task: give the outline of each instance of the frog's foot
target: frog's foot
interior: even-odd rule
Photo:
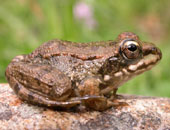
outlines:
[[[108,106],[118,107],[123,106],[127,106],[129,104],[125,102],[121,102],[118,100],[117,99],[113,100],[108,99]]]
[[[119,99],[123,99],[125,97],[123,95],[115,94],[116,95],[111,95],[110,99],[109,97],[110,100]]]
[[[82,102],[82,104],[83,104],[88,108],[90,108],[94,110],[101,111],[105,110],[111,107],[118,107],[127,106],[128,104],[124,102],[121,102],[116,99],[115,100],[111,100],[107,98],[106,98],[103,96],[96,96],[88,95],[90,96],[86,96],[81,98]]]
[[[117,90],[119,89],[115,88],[117,89],[113,89],[112,93],[109,94],[111,95],[108,94],[105,96],[109,95],[111,97],[107,97],[111,100],[118,99],[121,99],[125,97],[121,95],[119,95],[117,94]]]
[[[88,108],[95,110],[101,110],[102,109],[99,104],[99,103],[96,102],[100,102],[104,100],[102,99],[106,98],[102,96],[88,95],[87,95],[83,97],[75,97],[70,100],[72,100],[76,101],[80,100],[81,102],[81,103],[77,108],[78,111],[82,112],[86,112],[86,111],[90,109]],[[98,103],[96,104],[98,105],[94,104],[94,103]]]
[[[122,95],[116,94],[115,97],[117,99],[123,99],[125,97]]]
[[[125,106],[129,105],[125,102],[120,102],[119,99],[124,99],[124,96],[122,95],[115,94],[117,93],[117,89],[114,89],[112,94],[110,98],[108,99],[108,103],[113,106],[116,107],[121,106]]]
[[[95,110],[102,111],[114,105],[110,103],[112,101],[110,101],[106,98],[103,96],[88,95],[85,96],[80,98],[80,100],[81,100],[83,105],[87,107],[85,108],[89,108]]]

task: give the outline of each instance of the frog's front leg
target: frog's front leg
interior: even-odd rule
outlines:
[[[91,108],[95,110],[101,110],[101,111],[106,109],[112,106],[117,105],[117,102],[116,104],[107,98],[103,96],[100,92],[100,84],[101,82],[99,77],[95,76],[96,77],[90,77],[86,78],[82,81],[78,87],[78,90],[81,97],[89,97],[85,100],[82,101],[84,101],[84,105],[87,107]],[[96,98],[93,97],[96,96]]]
[[[117,95],[118,88],[114,88],[116,89],[113,89],[113,93],[111,98],[113,99],[117,99],[120,98],[118,99],[123,98],[123,96],[118,94]]]
[[[9,83],[11,87],[19,97],[21,99],[25,101],[29,102],[33,104],[37,104],[47,106],[57,107],[58,106],[63,107],[67,107],[66,108],[74,106],[81,103],[81,100],[77,100],[71,99],[70,95],[72,94],[72,88],[70,79],[62,72],[55,68],[49,65],[44,65],[34,64],[22,62],[12,62],[7,68],[6,72],[6,76]]]

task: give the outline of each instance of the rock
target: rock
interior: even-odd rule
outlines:
[[[0,130],[7,129],[13,129],[17,130],[28,129],[32,130],[34,129],[49,130],[47,129],[58,130],[106,130],[142,130],[140,129],[147,130],[170,130],[170,99],[166,98],[147,97],[128,95],[122,95],[123,98],[117,99],[117,101],[127,103],[127,105],[122,105],[114,107],[102,112],[89,110],[90,111],[83,112],[54,110],[43,107],[34,106],[23,102],[20,100],[18,98],[9,86],[8,84],[0,84]]]

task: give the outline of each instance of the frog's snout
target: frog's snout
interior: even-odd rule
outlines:
[[[156,47],[152,47],[154,48],[151,48],[151,53],[158,56],[159,57],[159,61],[162,57],[162,53],[160,49]]]
[[[160,49],[154,46],[155,47],[151,47],[150,50],[150,54],[155,55],[156,56],[158,61],[162,58],[162,53]]]
[[[145,43],[142,50],[143,50],[143,55],[144,57],[151,54],[155,56],[157,56],[157,58],[159,61],[162,57],[162,53],[160,49],[153,44],[151,43]]]

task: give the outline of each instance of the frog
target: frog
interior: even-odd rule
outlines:
[[[57,39],[46,42],[29,54],[19,55],[14,58],[7,67],[5,72],[6,78],[10,86],[19,98],[22,100],[35,105],[41,105],[46,107],[59,108],[65,108],[69,109],[73,107],[84,106],[85,108],[100,111],[105,110],[116,105],[115,99],[117,98],[117,89],[129,80],[144,72],[149,70],[161,60],[162,54],[159,48],[150,42],[145,42],[140,40],[139,36],[132,32],[124,32],[119,34],[115,40],[82,43],[60,40]]]

